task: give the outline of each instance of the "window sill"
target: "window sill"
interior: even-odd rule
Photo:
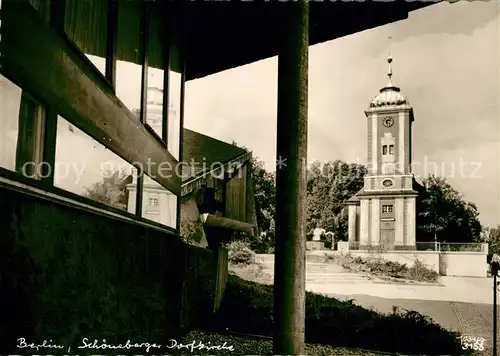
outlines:
[[[76,209],[96,214],[117,220],[148,228],[152,228],[169,234],[175,236],[179,236],[175,229],[165,225],[157,223],[143,217],[139,217],[136,215],[123,210],[106,205],[50,185],[46,182],[27,178],[18,173],[10,171],[0,167],[0,187],[16,191],[57,204]]]
[[[148,132],[152,134],[156,140],[160,143],[168,150],[168,147],[165,141],[162,140],[162,139],[152,127],[147,123],[144,124],[144,125]]]

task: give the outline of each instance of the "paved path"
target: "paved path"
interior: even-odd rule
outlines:
[[[441,276],[439,285],[422,285],[391,283],[386,280],[363,273],[354,273],[346,270],[332,261],[326,262],[314,262],[306,261],[306,288],[317,293],[328,294],[353,295],[367,295],[376,297],[402,299],[416,299],[473,303],[492,304],[493,294],[492,278],[456,277]],[[273,255],[257,255],[256,261],[262,266],[265,273],[273,276],[274,262]],[[496,303],[500,306],[500,295]]]
[[[493,321],[492,314],[492,278],[475,278],[441,277],[441,285],[415,285],[391,284],[379,278],[371,277],[361,273],[352,273],[332,262],[308,262],[306,264],[306,289],[311,292],[323,294],[340,299],[354,299],[356,304],[382,312],[392,312],[394,306],[405,309],[417,311],[431,318],[436,322],[449,330],[456,331],[463,335],[482,337],[486,340],[485,344],[486,350],[478,355],[491,355]],[[257,260],[267,274],[273,275],[274,260],[268,256]],[[500,332],[496,339],[500,340]],[[500,315],[500,307],[497,315]]]

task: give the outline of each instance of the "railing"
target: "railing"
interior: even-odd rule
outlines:
[[[413,250],[422,251],[439,251],[440,247],[440,246],[439,242],[416,242],[415,249]]]
[[[441,251],[446,252],[486,252],[487,244],[481,243],[440,243],[440,247]]]
[[[487,252],[487,244],[481,243],[452,243],[430,242],[417,242],[413,245],[405,246],[406,245],[384,244],[370,244],[362,243],[359,241],[349,241],[349,250],[358,251],[376,252],[399,251],[426,251],[449,252]]]

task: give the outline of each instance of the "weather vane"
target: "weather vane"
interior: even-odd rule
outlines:
[[[388,86],[392,86],[392,61],[393,59],[389,50],[389,54],[387,58],[387,61],[389,65],[388,71],[387,76],[388,74],[389,83],[388,81]],[[388,38],[389,42],[392,38],[390,35]]]

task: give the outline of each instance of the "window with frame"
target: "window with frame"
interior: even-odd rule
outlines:
[[[43,140],[45,118],[43,105],[22,89],[0,74],[0,123],[1,127],[0,134],[0,167],[20,173],[29,178],[40,179],[43,174],[42,170]]]
[[[385,155],[394,155],[394,145],[392,144],[390,145],[383,145],[382,148],[382,154]]]
[[[141,111],[142,75],[142,58],[144,37],[143,36],[142,19],[144,8],[144,3],[139,1],[120,1],[118,8],[116,47],[116,95],[131,112],[140,117]]]
[[[100,72],[105,76],[106,72],[106,57],[107,41],[108,4],[108,0],[65,0],[65,17],[64,30],[69,39],[77,46]]]
[[[57,187],[100,203],[131,213],[135,213],[135,205],[128,207],[129,194],[128,188],[132,182],[132,178],[136,173],[137,169],[113,152],[59,115],[57,122],[54,176],[54,185]]]
[[[179,34],[177,28],[173,25],[172,43],[170,48],[168,80],[168,108],[167,131],[167,141],[168,151],[179,161],[180,141],[181,109],[182,100],[183,80],[182,76],[183,68],[182,60],[180,50],[180,43]]]
[[[382,205],[382,213],[386,214],[394,212],[393,211],[393,205]]]
[[[165,85],[165,70],[166,60],[165,43],[167,43],[165,37],[165,24],[160,16],[149,16],[149,29],[147,45],[147,83],[145,115],[146,123],[151,127],[158,137],[167,142],[167,133],[165,129],[164,107],[165,97],[164,89]]]
[[[178,197],[149,176],[145,172],[142,176],[142,186],[141,191],[142,195],[141,202],[141,217],[175,229],[177,225],[177,207]],[[132,184],[129,185],[128,190],[129,193],[128,198],[129,211],[135,210],[138,203],[137,195],[138,183],[137,172],[133,177]]]
[[[155,209],[158,208],[159,204],[158,198],[156,197],[149,197],[149,208]]]

